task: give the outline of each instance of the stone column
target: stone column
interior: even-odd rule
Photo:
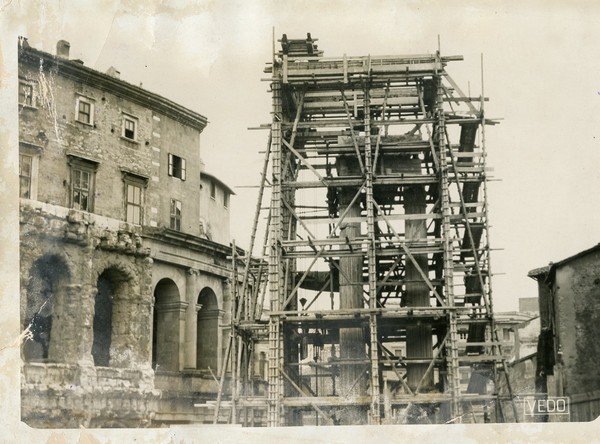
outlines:
[[[340,272],[339,281],[339,287],[340,309],[356,309],[364,307],[362,278],[363,272],[363,257],[359,255],[348,257],[341,257],[339,261]],[[359,222],[347,222],[348,218],[360,217],[361,211],[359,198],[352,206],[349,206],[358,189],[353,188],[344,188],[340,190],[339,203],[339,211],[340,215],[347,211],[345,220],[340,227],[340,238],[351,241],[361,235],[361,227]],[[364,374],[364,367],[359,365],[343,365],[340,367],[339,388],[340,396],[358,397],[367,395],[367,387],[368,377]],[[340,360],[357,360],[366,358],[366,345],[362,328],[343,328],[339,329]],[[347,407],[337,413],[341,425],[348,425],[363,424],[367,422],[366,412],[363,408]],[[358,174],[360,171],[357,159],[351,156],[340,156],[336,166],[339,177]]]
[[[339,265],[341,270],[339,279],[340,287],[340,309],[363,308],[362,289],[362,270],[363,258],[358,254],[357,256],[340,258]],[[365,345],[362,328],[342,328],[339,333],[340,339],[340,359],[365,359]],[[363,371],[362,366],[353,366],[343,365],[340,371],[340,394],[345,395],[360,396],[366,394],[366,378],[361,382],[354,384],[356,380]],[[347,238],[351,241],[360,234],[360,223],[351,223],[343,222],[340,237]],[[356,190],[342,192],[340,198],[340,213],[344,212],[354,195]],[[346,218],[359,217],[361,211],[357,201],[348,211]]]
[[[79,363],[84,363],[88,365],[94,365],[91,356],[91,349],[93,338],[93,315],[92,311],[95,293],[95,288],[89,285],[75,285],[63,285],[56,290],[53,296],[54,300],[52,306],[52,325],[49,350],[49,359],[56,362],[72,364]]]
[[[85,366],[94,366],[92,355],[93,333],[94,306],[97,289],[95,285],[85,284],[87,285],[73,285],[67,287],[67,294],[69,294],[69,299],[74,305],[70,306],[79,308],[68,314],[72,321],[80,322],[74,339],[77,344],[74,359],[78,364]]]
[[[196,349],[197,327],[197,314],[201,307],[197,302],[199,292],[197,283],[199,274],[199,270],[190,268],[187,272],[186,277],[185,299],[188,303],[185,315],[185,330],[184,345],[182,349],[183,353],[182,366],[183,369],[196,369]]]
[[[418,323],[414,325],[408,325],[406,331],[406,350],[407,358],[428,359],[432,358],[432,330],[431,325]],[[429,296],[429,287],[424,281],[419,270],[407,256],[405,266],[407,307],[421,307],[430,305]],[[404,194],[404,208],[406,214],[424,214],[426,210],[426,194],[423,186],[412,186],[406,188]],[[405,236],[407,243],[427,240],[427,227],[425,218],[417,220],[407,220],[405,224]],[[428,363],[409,363],[407,365],[407,383],[414,391],[427,369]],[[414,254],[415,261],[424,274],[428,275],[428,261],[427,254]],[[424,392],[433,389],[433,371],[428,376],[422,383],[420,390]]]

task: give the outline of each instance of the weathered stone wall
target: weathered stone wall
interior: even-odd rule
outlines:
[[[69,206],[70,176],[67,153],[98,161],[95,184],[94,213],[121,220],[125,218],[123,170],[134,172],[148,178],[143,205],[144,223],[151,226],[170,227],[170,198],[182,201],[182,231],[195,235],[200,235],[200,203],[198,197],[200,186],[200,131],[124,98],[74,79],[65,77],[54,67],[20,63],[19,76],[34,82],[35,98],[34,107],[21,107],[20,112],[20,141],[41,147],[38,170],[38,200],[56,205]],[[93,103],[93,126],[76,120],[76,101],[81,95]],[[168,153],[174,154],[186,160],[186,180],[170,177],[168,173]],[[137,118],[137,132],[135,142],[122,137],[123,113]],[[202,215],[211,226],[220,227],[225,222],[220,215],[213,221],[211,212]]]
[[[201,191],[200,133],[203,123],[187,124],[179,121],[162,105],[151,109],[125,94],[103,89],[85,79],[59,71],[52,56],[35,58],[20,57],[19,76],[34,85],[34,106],[19,106],[21,151],[34,155],[31,199],[21,199],[21,322],[25,329],[43,305],[46,309],[40,319],[51,322],[50,334],[26,343],[23,349],[22,420],[35,427],[132,427],[207,420],[192,404],[216,397],[214,378],[206,368],[198,369],[197,351],[209,350],[213,374],[218,374],[225,346],[223,336],[230,308],[229,284],[231,261],[227,259],[229,238],[229,210],[223,206],[223,187],[218,184],[216,199],[202,205],[202,198],[210,195],[209,185]],[[70,155],[96,162],[93,214],[69,209],[71,196]],[[94,319],[100,278],[110,280],[111,327],[108,366],[94,365],[95,359]],[[125,223],[125,194],[124,171],[147,179],[142,205],[143,215],[142,226]],[[153,315],[155,310],[166,327],[158,341],[166,354],[161,358],[169,377],[157,369],[159,385],[155,389],[153,363]],[[89,125],[76,120],[77,97],[84,97],[93,104],[93,123]],[[171,197],[182,202],[181,233],[169,233]],[[186,160],[186,180],[169,176],[168,163],[169,152]],[[135,141],[122,137],[123,114],[137,118]],[[177,295],[174,300],[168,295],[155,305],[156,288],[161,281],[173,284]],[[197,329],[200,321],[209,320],[209,327],[200,339]],[[205,226],[213,227],[212,243],[202,239]],[[51,284],[45,281],[44,273],[53,275]],[[207,347],[198,349],[198,341],[206,341]],[[156,412],[162,412],[162,419],[155,421]],[[200,294],[211,296],[203,299],[199,306]]]
[[[88,425],[103,418],[119,418],[131,425],[134,420],[138,425],[150,421],[158,393],[153,386],[153,376],[149,362],[152,319],[151,282],[151,260],[148,256],[149,251],[142,246],[137,227],[122,223],[117,231],[103,226],[98,216],[69,209],[65,218],[61,213],[61,209],[39,203],[21,206],[21,269],[22,293],[21,302],[22,322],[27,322],[28,299],[35,296],[28,292],[30,276],[34,271],[39,259],[51,256],[59,259],[66,269],[65,291],[56,291],[51,295],[52,311],[52,324],[48,357],[42,362],[29,362],[24,365],[22,385],[22,419],[33,426],[69,426]],[[106,269],[119,270],[125,285],[121,291],[114,295],[111,344],[110,349],[110,367],[95,367],[92,355],[94,308],[98,277]]]
[[[142,370],[111,368],[97,368],[81,365],[28,363],[23,366],[23,374],[21,388],[21,400],[22,420],[32,427],[51,428],[62,427],[77,428],[81,426],[88,427],[131,427],[148,426],[153,419],[158,405],[159,391],[152,388],[151,374]]]
[[[213,375],[219,374],[223,350],[223,330],[230,317],[224,318],[224,309],[231,310],[229,270],[224,267],[228,259],[206,253],[187,251],[189,259],[197,268],[183,266],[151,258],[152,251],[167,250],[173,246],[142,237],[140,227],[97,215],[33,201],[23,200],[21,206],[21,266],[23,323],[27,320],[30,274],[41,257],[55,257],[64,265],[67,281],[60,297],[53,295],[52,322],[49,357],[41,362],[29,362],[24,365],[22,386],[23,420],[34,426],[44,427],[101,426],[138,426],[150,423],[156,411],[163,411],[161,423],[170,418],[174,421],[189,420],[203,421],[201,413],[193,408],[193,403],[215,398],[217,389]],[[152,310],[163,309],[154,303],[158,284],[169,280],[177,289],[178,301],[169,313],[179,325],[177,331],[178,351],[175,357],[179,372],[170,372],[167,379],[163,371],[157,369],[163,383],[155,389],[151,366],[153,325]],[[115,270],[124,281],[113,301],[113,328],[110,353],[110,367],[95,367],[92,355],[94,308],[98,279],[107,270]],[[199,341],[210,354],[216,353],[211,369],[198,368],[197,350]],[[201,335],[197,330],[198,322],[210,321],[209,330],[204,326]]]
[[[574,259],[557,267],[555,279],[555,305],[556,327],[559,338],[559,342],[562,353],[562,380],[565,395],[570,395],[600,390],[600,341],[598,341],[598,327],[600,323],[600,251],[596,251]]]

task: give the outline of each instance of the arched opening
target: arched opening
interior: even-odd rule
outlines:
[[[111,267],[103,271],[98,278],[97,283],[97,292],[95,298],[94,308],[93,329],[92,357],[96,366],[109,366],[111,358],[111,348],[113,348],[114,336],[114,330],[113,325],[118,321],[115,317],[115,307],[119,300],[119,296],[125,294],[126,290],[126,285],[129,279],[123,272],[115,268]],[[126,320],[119,320],[122,322]]]
[[[69,274],[67,265],[59,256],[49,255],[40,258],[33,263],[29,275],[29,280],[26,291],[26,300],[21,312],[23,328],[29,327],[32,336],[23,343],[23,357],[26,362],[52,360],[53,356],[51,341],[60,341],[57,330],[53,333],[52,327],[57,321],[55,308],[69,281]]]
[[[154,301],[152,351],[152,367],[154,370],[179,371],[180,310],[179,309],[180,294],[177,286],[171,279],[165,278],[158,282],[154,291]]]
[[[200,292],[197,303],[200,307],[197,317],[196,366],[197,369],[205,369],[209,368],[215,371],[218,369],[218,334],[219,310],[216,295],[212,289],[206,287]]]

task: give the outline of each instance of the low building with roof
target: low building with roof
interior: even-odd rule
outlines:
[[[570,400],[572,421],[589,421],[595,419],[600,413],[600,342],[598,338],[600,334],[600,243],[595,246],[559,261],[530,271],[527,275],[537,281],[538,286],[541,327],[537,353],[537,388],[550,396],[568,396]]]

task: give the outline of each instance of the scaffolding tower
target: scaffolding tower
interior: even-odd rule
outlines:
[[[240,257],[233,248],[234,287],[231,332],[221,368],[220,389],[215,408],[215,422],[222,420],[249,425],[356,424],[491,422],[507,420],[503,404],[513,399],[493,316],[487,194],[485,127],[497,123],[485,117],[482,69],[482,93],[476,97],[466,96],[446,71],[447,63],[462,60],[462,56],[441,56],[439,49],[435,54],[325,58],[309,33],[306,39],[288,39],[285,33],[264,72],[271,74],[272,122],[264,127],[270,129],[248,255]],[[266,388],[259,389],[253,355],[263,346],[267,357]],[[267,220],[262,257],[251,259],[260,220]],[[270,189],[270,205],[262,211],[264,189]],[[499,394],[499,378],[504,378],[509,393]],[[243,265],[243,276],[237,276],[237,264]],[[224,383],[229,370],[231,383]]]

